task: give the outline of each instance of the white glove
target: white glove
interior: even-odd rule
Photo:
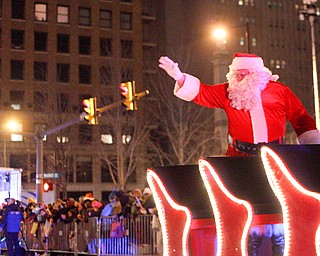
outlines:
[[[166,56],[161,56],[159,60],[159,67],[166,71],[169,76],[170,76],[177,81],[181,79],[183,76],[183,75],[178,66],[178,63],[173,62],[171,59]]]

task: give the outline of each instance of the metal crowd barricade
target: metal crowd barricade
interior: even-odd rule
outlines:
[[[156,243],[159,233],[152,229],[152,215],[141,215],[141,216],[122,218],[109,217],[91,218],[87,222],[83,221],[78,223],[77,222],[67,223],[54,223],[49,234],[44,228],[44,224],[39,224],[37,228],[36,232],[32,232],[36,224],[32,223],[24,223],[22,228],[27,245],[30,250],[35,251],[50,252],[50,251],[67,253],[76,255],[80,254],[91,255],[123,255],[144,255],[148,256],[158,255],[159,249]]]

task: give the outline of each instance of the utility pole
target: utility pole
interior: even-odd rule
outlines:
[[[317,128],[320,129],[320,124],[319,103],[318,81],[317,67],[316,50],[315,36],[314,27],[315,21],[318,15],[316,6],[317,0],[303,0],[303,4],[299,12],[299,19],[302,20],[308,19],[309,23],[310,23],[311,35],[311,44],[312,56],[313,80],[314,96],[315,118]]]

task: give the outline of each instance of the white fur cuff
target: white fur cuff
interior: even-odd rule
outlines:
[[[191,101],[198,95],[200,87],[200,80],[197,78],[188,74],[185,74],[186,78],[184,82],[183,86],[180,87],[176,82],[174,90],[174,95],[181,99],[185,100],[186,101]]]
[[[298,135],[298,140],[299,144],[320,144],[320,131],[318,130],[311,130],[304,133],[299,136]]]

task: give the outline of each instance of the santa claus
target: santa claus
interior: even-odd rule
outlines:
[[[236,53],[235,54],[227,75],[227,82],[215,85],[205,85],[197,78],[188,74],[181,72],[177,64],[168,57],[161,57],[159,60],[159,67],[166,71],[176,82],[174,90],[174,94],[181,99],[188,101],[192,101],[203,106],[211,108],[220,108],[225,110],[228,120],[228,148],[226,154],[233,156],[241,156],[256,155],[259,151],[259,146],[265,143],[283,143],[283,139],[285,135],[286,121],[290,122],[296,132],[299,144],[320,144],[320,132],[317,130],[315,122],[297,97],[289,87],[277,81],[278,75],[272,75],[270,70],[264,66],[262,58],[254,54]],[[258,255],[258,250],[262,240],[262,234],[269,236],[273,241],[273,249],[274,255],[283,255],[284,239],[282,225],[268,225],[262,228],[252,228],[249,239],[250,243],[249,252],[250,255]]]
[[[211,108],[221,108],[225,110],[228,120],[229,145],[227,155],[237,155],[256,154],[256,150],[258,143],[282,143],[285,134],[286,120],[289,120],[297,134],[299,143],[304,144],[308,143],[315,144],[320,143],[320,134],[313,119],[306,110],[300,101],[291,90],[288,86],[276,81],[279,77],[276,75],[272,75],[271,71],[265,67],[262,58],[253,54],[235,53],[228,75],[226,75],[228,82],[212,86],[201,83],[199,79],[193,76],[181,72],[177,64],[167,57],[161,57],[159,67],[165,70],[176,82],[174,93],[177,97],[187,101],[193,101],[201,105]]]

